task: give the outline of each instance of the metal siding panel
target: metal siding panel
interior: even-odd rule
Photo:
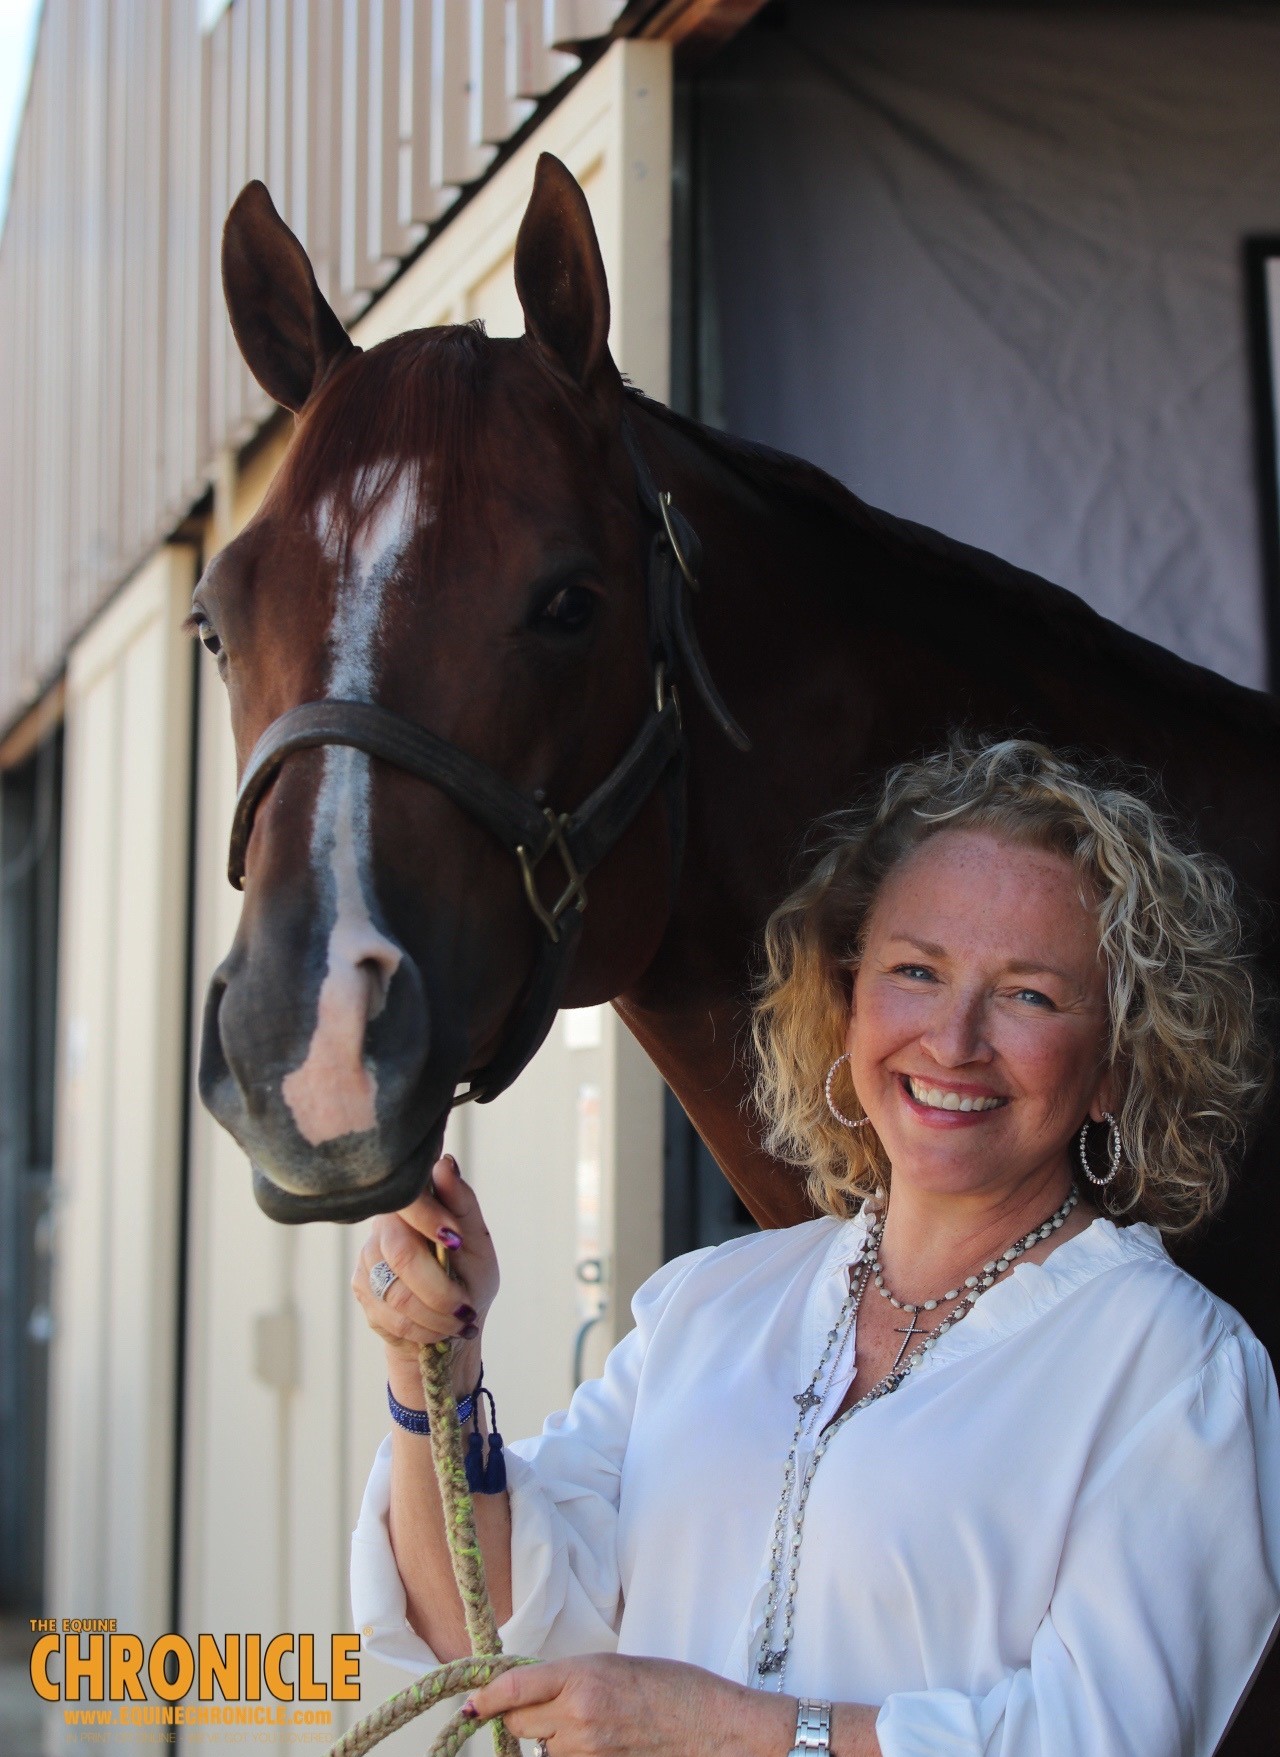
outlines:
[[[270,0],[268,53],[269,57],[266,167],[263,174],[278,209],[288,222],[292,210],[290,169],[292,44],[292,23],[291,0]]]
[[[433,0],[411,0],[411,73],[410,90],[412,98],[408,219],[428,224],[440,217],[456,198],[457,190],[446,187],[437,181],[435,174],[432,122],[435,84],[434,68],[436,53]]]
[[[554,31],[549,30],[544,0],[514,0],[517,36],[515,67],[516,86],[513,96],[539,99],[577,66],[576,58],[550,46]]]
[[[123,325],[123,288],[120,245],[124,214],[122,144],[127,99],[123,91],[126,13],[123,0],[108,0],[108,83],[104,116],[105,146],[104,230],[102,244],[104,293],[101,371],[103,402],[99,452],[103,561],[114,572],[118,566],[121,549],[121,388]]]
[[[366,307],[371,293],[386,278],[370,255],[370,219],[378,210],[378,201],[371,196],[370,181],[377,173],[381,158],[372,149],[369,109],[371,0],[345,0],[343,11],[343,48],[341,122],[341,173],[339,187],[340,284],[346,316]]]
[[[308,178],[309,182],[308,227],[304,236],[321,291],[343,316],[339,261],[340,241],[339,227],[342,138],[342,66],[344,11],[343,0],[314,0],[310,15],[308,52],[309,126]]]
[[[15,408],[16,435],[13,460],[22,537],[17,562],[19,577],[35,577],[37,533],[32,504],[32,436],[33,394],[31,362],[37,342],[35,323],[39,297],[32,232],[41,192],[34,187],[38,149],[38,95],[33,92],[14,176],[15,190],[26,198],[15,214],[13,249],[16,253],[19,289],[17,321],[14,332],[19,382]],[[26,681],[30,660],[30,622],[34,607],[31,593],[23,593],[16,609],[14,636],[14,677],[20,699],[26,700]]]
[[[205,275],[206,300],[204,346],[208,364],[208,422],[202,464],[207,469],[231,429],[227,401],[227,353],[232,343],[221,290],[219,245],[223,220],[228,207],[230,39],[230,17],[225,14],[209,37],[208,168],[209,211],[207,215]]]
[[[215,143],[214,114],[214,45],[209,35],[201,32],[199,57],[201,121],[197,178],[199,191],[198,226],[198,254],[195,265],[196,334],[195,339],[196,387],[194,467],[204,474],[213,454],[212,433],[213,429],[212,394],[213,277],[212,254]]]
[[[271,63],[268,0],[240,0],[248,14],[247,35],[246,159],[245,179],[258,178],[267,182],[268,168],[268,111],[270,96]]]
[[[46,593],[46,624],[42,640],[42,671],[46,673],[56,665],[69,622],[75,549],[82,515],[78,496],[76,435],[78,430],[80,382],[79,338],[75,332],[75,246],[79,219],[72,196],[78,143],[76,115],[65,114],[58,135],[58,163],[55,195],[58,202],[58,236],[54,255],[55,305],[47,347],[56,352],[60,365],[56,410],[55,465],[57,480],[51,495],[58,513],[56,565]],[[71,28],[66,13],[61,13],[61,40],[59,46],[59,89],[73,94],[77,88],[80,59],[80,34]]]
[[[169,79],[171,90],[168,119],[167,236],[166,268],[168,316],[161,388],[165,411],[165,507],[168,520],[180,516],[197,490],[196,477],[199,410],[199,277],[202,247],[201,193],[203,161],[203,124],[192,127],[192,117],[203,117],[203,76],[202,39],[191,7],[174,8],[169,47]]]
[[[41,349],[50,376],[44,393],[50,406],[48,456],[49,479],[42,489],[54,505],[51,566],[39,611],[38,660],[40,672],[46,676],[58,660],[66,618],[68,580],[78,517],[72,470],[77,394],[77,364],[72,333],[74,285],[71,275],[77,214],[66,196],[75,159],[74,119],[64,115],[55,137],[49,196],[58,203],[56,215],[47,215],[48,284]],[[59,89],[73,92],[77,57],[73,33],[63,12],[51,15],[51,53]]]
[[[246,109],[246,151],[244,182],[255,179],[268,183],[268,115],[271,98],[271,82],[269,0],[241,0],[249,9]],[[241,436],[247,440],[276,406],[265,394],[244,363],[237,348],[241,402]]]
[[[229,76],[227,126],[227,207],[232,203],[248,179],[249,23],[248,6],[237,3],[227,14],[230,30]],[[245,420],[248,391],[247,370],[229,329],[229,323],[223,306],[219,319],[226,334],[224,356],[226,426],[222,437],[222,443],[237,442],[248,437]]]
[[[109,42],[109,15],[101,8],[92,8],[84,22],[84,60],[80,92],[79,187],[81,194],[79,239],[81,260],[77,322],[81,393],[81,424],[77,439],[79,470],[79,536],[71,628],[80,626],[95,599],[102,569],[103,485],[99,459],[102,441],[104,394],[102,353],[105,324],[105,278],[103,261],[106,175],[106,84],[102,76]]]
[[[162,472],[164,410],[162,406],[162,370],[167,334],[164,266],[167,260],[166,146],[169,93],[166,78],[170,7],[163,7],[144,31],[146,84],[138,107],[145,119],[143,171],[146,192],[143,225],[145,244],[143,259],[145,281],[139,302],[147,325],[139,339],[139,413],[143,423],[136,546],[147,545],[160,525],[164,502]]]
[[[379,65],[378,98],[371,104],[380,162],[380,175],[377,247],[382,256],[392,261],[410,254],[425,236],[425,226],[412,223],[409,217],[410,158],[408,137],[412,124],[412,96],[408,78],[412,65],[412,12],[410,0],[375,0],[374,19]]]
[[[432,129],[435,179],[442,184],[467,185],[481,177],[493,158],[495,149],[471,139],[471,101],[473,40],[472,6],[437,0],[434,10],[435,38]]]
[[[289,156],[289,204],[286,216],[296,235],[306,244],[308,239],[309,141],[309,119],[310,111],[308,81],[309,49],[312,21],[307,0],[285,0],[290,6],[291,29],[290,35],[289,101],[290,107]]]
[[[145,211],[140,182],[145,177],[143,111],[145,101],[134,69],[143,48],[138,0],[119,0],[122,20],[121,106],[117,116],[120,151],[120,225],[115,242],[119,313],[118,348],[119,370],[117,442],[121,451],[117,564],[124,569],[134,554],[138,526],[139,478],[143,465],[140,455],[142,424],[138,391],[140,351],[144,342],[139,323],[145,232]]]

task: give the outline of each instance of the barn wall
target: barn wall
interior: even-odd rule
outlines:
[[[149,1639],[170,1626],[183,1097],[192,654],[180,629],[195,578],[192,551],[169,547],[155,555],[69,656],[66,710],[66,774],[55,1150],[53,1332],[50,1362],[48,1602],[84,1616],[110,1616]]]

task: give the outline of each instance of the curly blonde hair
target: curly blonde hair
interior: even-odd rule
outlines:
[[[1224,861],[1191,848],[1156,802],[1150,778],[1081,761],[1024,738],[985,741],[957,732],[942,751],[892,768],[872,802],[823,820],[817,863],[769,919],[752,1023],[757,1069],[753,1095],[770,1152],[807,1170],[811,1198],[819,1209],[840,1216],[890,1182],[890,1166],[873,1129],[849,1131],[832,1118],[822,1090],[827,1069],[844,1048],[854,973],[861,957],[872,904],[888,874],[927,839],[948,828],[990,831],[1020,844],[1062,854],[1073,862],[1083,903],[1095,914],[1110,1006],[1107,1063],[1118,1077],[1123,1155],[1119,1176],[1104,1194],[1110,1214],[1150,1222],[1167,1234],[1186,1234],[1225,1200],[1233,1156],[1270,1080],[1271,1059],[1259,1021],[1260,996],[1236,881]]]

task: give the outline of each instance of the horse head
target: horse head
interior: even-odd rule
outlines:
[[[324,300],[305,252],[257,183],[238,197],[223,232],[223,280],[234,333],[254,377],[298,419],[289,449],[255,518],[208,566],[195,592],[191,624],[216,659],[227,689],[241,778],[230,874],[245,890],[239,930],[207,993],[199,1078],[203,1100],[250,1155],[258,1201],[276,1219],[353,1218],[405,1205],[425,1185],[461,1082],[491,1098],[528,1062],[559,1004],[588,1005],[616,996],[646,968],[662,938],[679,861],[682,745],[673,674],[683,661],[703,681],[680,602],[695,540],[651,479],[626,419],[627,392],[608,351],[609,301],[602,259],[583,193],[562,164],[544,154],[518,238],[514,272],[527,334],[498,340],[471,324],[407,332],[362,352]]]

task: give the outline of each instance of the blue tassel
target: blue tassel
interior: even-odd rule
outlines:
[[[479,1431],[473,1431],[468,1441],[464,1459],[464,1470],[469,1489],[474,1493],[486,1492],[486,1473],[483,1458],[483,1443]]]
[[[507,1488],[507,1477],[502,1437],[496,1430],[489,1435],[488,1457],[484,1475],[484,1484],[482,1492],[489,1494],[499,1494]]]

